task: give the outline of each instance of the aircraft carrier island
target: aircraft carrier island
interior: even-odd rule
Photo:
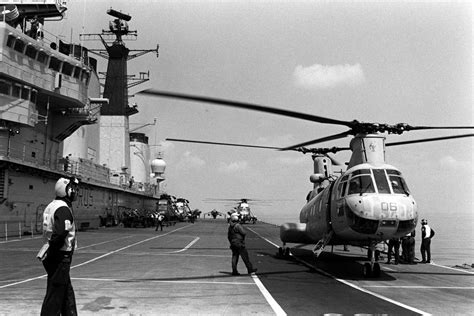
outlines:
[[[391,265],[381,264],[381,275],[377,278],[365,278],[361,268],[366,260],[366,250],[351,246],[347,252],[340,245],[330,249],[315,259],[311,250],[293,248],[291,256],[286,259],[278,256],[279,227],[261,222],[244,226],[247,231],[246,244],[252,261],[258,271],[251,275],[231,276],[231,253],[227,239],[227,223],[224,219],[198,218],[195,223],[181,222],[157,231],[153,227],[143,228],[108,227],[80,232],[78,236],[78,246],[72,262],[71,276],[79,315],[384,315],[471,315],[474,296],[473,271],[440,266],[435,264]],[[0,315],[38,315],[46,289],[46,277],[43,266],[34,256],[43,243],[39,235],[0,241],[1,272],[0,277]],[[246,271],[243,261],[238,263],[241,274]]]

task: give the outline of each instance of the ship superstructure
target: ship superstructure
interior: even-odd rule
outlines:
[[[0,1],[0,236],[12,231],[37,233],[41,231],[41,218],[44,208],[54,196],[54,184],[60,176],[78,176],[81,180],[79,197],[74,206],[79,227],[97,227],[105,222],[117,224],[124,213],[133,210],[139,210],[146,213],[156,210],[159,194],[158,183],[131,183],[130,156],[130,137],[128,131],[128,118],[136,109],[128,107],[126,62],[119,67],[109,64],[108,70],[112,71],[114,80],[106,80],[106,87],[102,96],[96,60],[89,56],[90,51],[83,46],[64,42],[45,33],[45,24],[62,19],[67,9],[64,1],[52,0],[12,1]],[[120,159],[116,162],[105,163],[111,157],[116,157],[116,153],[103,151],[103,140],[112,141],[111,134],[120,136],[113,146],[120,144]],[[119,119],[122,131],[120,135],[114,131],[109,134],[101,127],[112,124]],[[115,94],[118,81],[121,93]],[[161,179],[164,169],[155,174]]]

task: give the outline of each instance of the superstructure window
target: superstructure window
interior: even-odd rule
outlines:
[[[19,52],[22,53],[23,53],[24,49],[26,45],[24,42],[18,39],[15,42],[14,46],[14,50]]]
[[[35,59],[36,58],[37,50],[33,45],[27,45],[27,47],[25,53],[27,56],[33,59]]]
[[[33,89],[32,88],[30,95],[30,101],[35,104],[36,104],[37,96],[37,90]]]
[[[74,78],[79,79],[80,77],[81,72],[81,68],[77,66],[74,69],[73,76]]]
[[[37,61],[41,63],[46,64],[49,56],[43,51],[39,51],[39,53],[37,55]]]
[[[9,95],[10,93],[10,87],[11,87],[9,83],[5,81],[1,80],[0,81],[0,93],[2,94]]]
[[[7,46],[11,48],[12,48],[15,42],[15,36],[10,34],[9,36],[8,34],[7,42]]]
[[[26,86],[23,86],[21,92],[21,98],[25,100],[29,100],[30,98],[30,88]]]
[[[61,71],[64,75],[69,76],[71,76],[73,71],[73,66],[70,64],[66,62],[64,62],[63,65],[62,71]]]
[[[50,60],[49,68],[55,71],[60,71],[61,65],[61,61],[57,58],[52,56]]]
[[[19,85],[14,84],[12,87],[12,96],[15,97],[19,98],[21,93],[21,86]]]

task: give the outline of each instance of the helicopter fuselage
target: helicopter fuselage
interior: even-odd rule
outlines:
[[[418,215],[416,203],[407,186],[400,172],[395,167],[385,164],[376,167],[368,163],[357,165],[346,171],[343,175],[320,191],[316,188],[311,192],[308,202],[301,210],[299,224],[285,224],[281,226],[280,238],[284,243],[316,243],[332,231],[332,237],[329,244],[351,244],[355,245],[386,240],[395,237],[402,237],[414,230],[416,226]]]

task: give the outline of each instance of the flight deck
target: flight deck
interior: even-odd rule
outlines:
[[[455,269],[434,264],[392,265],[381,264],[382,272],[380,278],[366,278],[361,275],[367,250],[351,247],[345,252],[342,247],[329,247],[317,260],[307,248],[295,248],[289,260],[277,256],[279,243],[279,226],[259,222],[244,225],[248,232],[246,242],[251,261],[258,270],[254,275],[231,276],[231,253],[227,239],[227,222],[221,219],[199,219],[193,224],[183,222],[156,232],[154,228],[128,228],[112,227],[78,232],[78,248],[73,257],[71,274],[79,315],[86,315],[328,315],[384,314],[389,315],[409,315],[430,314],[437,315],[470,314],[474,305],[474,274],[472,270]],[[46,289],[46,277],[44,269],[35,256],[42,243],[40,236],[0,239],[0,315],[38,315]],[[246,272],[243,262],[239,262],[240,273]]]

